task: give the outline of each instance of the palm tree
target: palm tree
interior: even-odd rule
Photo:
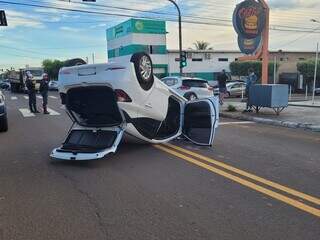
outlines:
[[[208,42],[202,41],[196,41],[194,44],[194,45],[197,51],[198,50],[212,50],[211,46],[209,49],[210,44]]]

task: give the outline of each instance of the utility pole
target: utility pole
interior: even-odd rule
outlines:
[[[182,59],[182,27],[181,12],[179,7],[177,3],[173,0],[167,0],[174,4],[178,12],[179,29],[179,56],[180,62],[179,60],[180,64],[179,66],[180,68],[180,76],[182,76],[183,72],[183,67],[181,63]]]
[[[94,65],[95,61],[95,53],[92,53],[92,62]]]
[[[276,80],[277,66],[277,57],[275,54],[274,59],[274,84],[276,84]]]
[[[315,65],[314,80],[313,89],[313,93],[312,102],[314,106],[315,103],[315,93],[316,83],[317,77],[318,63],[319,47],[319,43],[317,43],[317,47],[316,56]]]

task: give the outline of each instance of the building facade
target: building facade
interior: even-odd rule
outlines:
[[[108,61],[129,61],[132,54],[138,52],[145,52],[151,55],[154,67],[154,73],[160,78],[167,76],[179,75],[179,51],[175,50],[167,50],[166,32],[166,21],[160,21],[140,19],[131,19],[111,28],[107,29],[107,36]],[[197,77],[212,81],[216,80],[218,73],[224,69],[230,73],[230,63],[239,59],[243,54],[239,51],[218,51],[208,50],[202,51],[187,49],[187,67],[183,68],[184,76]],[[297,66],[298,62],[314,58],[316,53],[310,52],[290,52],[279,51],[275,52],[270,52],[270,62],[276,58],[279,65],[276,75],[276,82],[279,82],[280,77],[284,75],[289,76],[298,75]],[[273,82],[272,78],[269,82]]]

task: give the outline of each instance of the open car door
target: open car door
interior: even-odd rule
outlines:
[[[68,113],[74,124],[69,132],[67,137],[61,147],[53,150],[51,157],[55,159],[68,160],[88,160],[99,159],[110,153],[114,153],[123,136],[125,125],[124,117],[118,107],[116,95],[112,88],[105,86],[84,86],[70,89],[66,95],[66,108]]]
[[[186,103],[184,111],[183,128],[183,135],[188,139],[194,143],[198,145],[205,146],[212,146],[215,135],[215,131],[218,126],[219,118],[219,103],[217,97],[212,98],[203,100],[199,100]]]

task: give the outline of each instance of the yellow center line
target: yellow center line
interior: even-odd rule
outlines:
[[[246,177],[258,182],[262,183],[266,185],[287,193],[300,198],[306,200],[315,204],[320,205],[320,199],[309,195],[290,188],[263,178],[231,166],[218,161],[213,159],[193,152],[177,146],[170,144],[165,144],[165,146],[167,146],[176,150],[205,161],[230,171]]]
[[[259,192],[285,203],[301,210],[309,213],[315,216],[320,217],[320,210],[310,206],[273,191],[263,187],[241,178],[209,165],[192,158],[184,155],[180,153],[160,145],[154,145],[154,147],[165,152],[184,160],[215,173],[233,181]]]

